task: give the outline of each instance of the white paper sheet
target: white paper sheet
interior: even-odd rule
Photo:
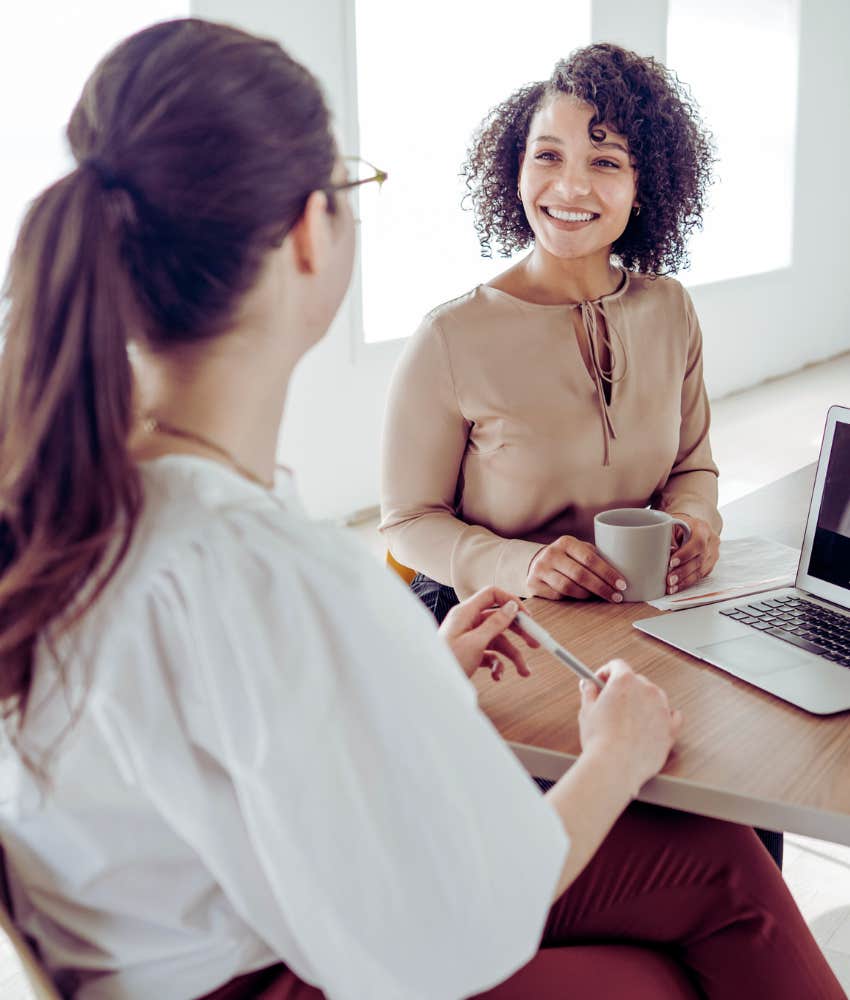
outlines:
[[[780,543],[754,536],[721,541],[719,560],[711,574],[696,585],[672,595],[668,595],[648,603],[653,607],[663,610],[678,610],[718,602],[767,590],[793,585],[800,556],[799,550]]]

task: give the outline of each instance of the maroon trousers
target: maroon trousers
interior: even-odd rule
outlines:
[[[772,1000],[846,1000],[846,996],[827,964],[768,853],[750,828],[634,803],[620,819],[588,866],[551,910],[537,956],[507,980],[479,996],[485,1000],[694,1000],[698,997],[739,1000],[768,997]],[[305,984],[282,965],[237,978],[203,1000],[322,1000],[322,992]]]

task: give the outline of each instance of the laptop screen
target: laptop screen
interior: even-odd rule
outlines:
[[[850,590],[850,424],[837,421],[835,427],[812,546],[808,569],[808,575],[829,584]]]

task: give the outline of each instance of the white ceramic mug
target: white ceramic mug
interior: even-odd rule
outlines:
[[[673,528],[677,525],[683,530],[682,545],[690,538],[691,530],[685,522],[662,511],[642,508],[623,508],[601,512],[594,517],[595,546],[602,558],[622,574],[628,585],[622,600],[629,602],[652,601],[666,594],[666,582],[673,538]]]

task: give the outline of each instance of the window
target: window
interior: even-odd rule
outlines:
[[[709,6],[702,0],[669,0],[667,63],[690,86],[717,144],[716,180],[710,194],[710,210],[706,213],[704,230],[691,239],[692,268],[682,276],[688,285],[754,274],[789,266],[792,254],[798,53],[798,0],[714,0]]]
[[[65,125],[84,83],[100,59],[122,38],[157,20],[189,14],[189,0],[147,0],[143,3],[124,4],[109,0],[87,0],[75,3],[52,0],[46,3],[18,4],[0,36],[0,91],[5,95],[0,135],[3,152],[2,194],[0,198],[0,269],[4,273],[28,204],[38,193],[72,167],[73,161],[64,136]]]
[[[390,179],[380,192],[364,190],[360,214],[363,322],[365,341],[371,343],[409,336],[429,309],[472,288],[507,266],[505,259],[482,259],[470,212],[460,208],[465,188],[458,173],[473,131],[489,109],[524,84],[548,78],[556,61],[590,40],[590,0],[529,0],[520,6],[501,0],[433,0],[413,18],[409,5],[375,0],[356,0],[356,20],[360,153],[390,174]]]

